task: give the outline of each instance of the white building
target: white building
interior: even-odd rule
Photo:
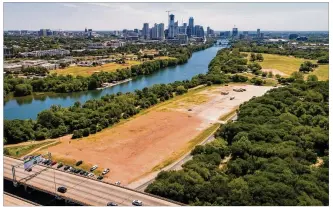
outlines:
[[[38,51],[26,52],[20,53],[21,56],[26,57],[35,57],[48,56],[46,55],[52,56],[56,56],[58,55],[63,56],[71,54],[69,50],[59,49],[52,49],[50,50],[44,50]]]
[[[6,72],[10,71],[11,72],[20,71],[22,68],[22,64],[4,64],[4,71]]]

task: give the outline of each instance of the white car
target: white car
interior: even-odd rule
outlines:
[[[108,173],[109,171],[110,173],[110,169],[108,167],[107,169],[104,169],[103,173],[102,171],[102,175],[104,175]]]
[[[95,174],[92,173],[88,174],[88,177],[93,177],[94,175]]]
[[[142,201],[138,200],[133,200],[132,204],[136,206],[142,206]]]
[[[66,171],[71,172],[71,170],[74,168],[71,167]]]
[[[120,185],[121,183],[122,182],[119,181],[115,182],[115,185]]]
[[[98,165],[94,165],[90,170],[91,171],[93,171],[98,168]]]

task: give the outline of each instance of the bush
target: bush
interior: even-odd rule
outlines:
[[[90,135],[90,128],[87,128],[83,129],[83,137],[86,137]]]
[[[179,95],[183,94],[187,92],[187,88],[186,90],[185,87],[181,85],[182,86],[177,86],[176,90],[176,94]]]
[[[32,86],[28,84],[19,84],[15,86],[14,96],[22,96],[31,95],[32,91]]]

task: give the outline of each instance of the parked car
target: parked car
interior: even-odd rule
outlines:
[[[52,166],[58,163],[56,161],[52,161],[51,164]]]
[[[26,168],[26,171],[31,172],[32,170],[32,168],[28,168],[27,170]]]
[[[58,169],[62,167],[64,165],[61,163],[59,163],[57,167]]]
[[[98,165],[94,165],[90,170],[91,172],[98,168]]]
[[[89,174],[89,172],[85,172],[84,175],[84,176],[88,176]]]
[[[69,167],[67,171],[70,172],[72,172],[73,168],[71,167]]]
[[[101,175],[97,177],[98,180],[102,180],[103,179],[103,175],[102,177]]]
[[[93,177],[95,175],[93,173],[89,173],[88,176],[89,177]]]
[[[85,173],[84,169],[83,171],[82,169],[80,173],[78,174],[82,175],[86,174]]]
[[[115,185],[120,185],[121,183],[122,182],[119,181],[115,182]]]
[[[71,167],[69,166],[65,166],[64,169],[65,171],[69,169]]]
[[[79,174],[81,171],[81,169],[76,169],[75,172],[77,174]]]
[[[77,162],[76,165],[77,166],[81,165],[83,162],[82,160],[81,160]]]
[[[110,169],[108,167],[107,169],[104,169],[103,173],[102,171],[102,175],[104,175],[108,173],[109,171],[110,173]]]
[[[107,202],[107,206],[119,206],[117,204],[113,202],[109,202],[108,204]]]
[[[59,191],[57,192],[66,193],[67,189],[66,187],[62,186],[60,188],[59,186],[57,190]]]
[[[142,201],[138,200],[133,200],[132,204],[136,206],[142,206]]]

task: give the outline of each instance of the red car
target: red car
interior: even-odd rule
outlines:
[[[51,164],[52,166],[58,163],[55,161],[54,160]]]

